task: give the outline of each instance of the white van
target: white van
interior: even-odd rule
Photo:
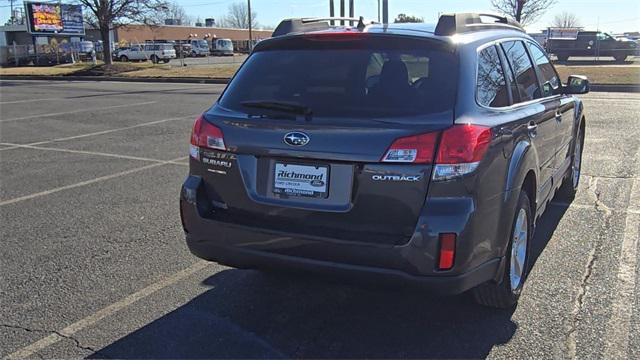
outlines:
[[[133,45],[129,48],[118,51],[117,58],[121,61],[141,61],[150,60],[154,63],[162,62],[167,63],[172,59],[176,58],[176,52],[171,43],[146,43],[145,44]]]
[[[234,48],[231,39],[214,39],[212,41],[212,45],[211,54],[221,56],[226,55],[233,56],[234,52]]]

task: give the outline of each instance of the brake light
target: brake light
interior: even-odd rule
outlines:
[[[347,41],[354,40],[363,39],[366,34],[359,31],[330,31],[332,32],[309,33],[304,35],[305,39],[311,40],[324,41]]]
[[[432,164],[435,153],[435,149],[439,133],[434,131],[433,133],[429,133],[399,138],[394,141],[381,160],[383,162],[398,162],[411,163]]]
[[[433,180],[447,180],[459,177],[472,172],[477,168],[481,160],[484,156],[491,142],[491,129],[487,127],[469,124],[467,125],[456,125],[444,131],[441,137],[436,162],[433,173]]]
[[[190,155],[197,160],[199,157],[199,148],[201,147],[220,150],[226,150],[223,134],[221,129],[205,120],[203,115],[200,115],[195,121],[192,129]]]
[[[383,162],[389,162],[423,164],[430,164],[435,163],[433,175],[433,180],[446,180],[458,177],[474,171],[484,156],[491,142],[492,135],[490,127],[469,124],[465,125],[456,125],[442,132],[435,132],[403,137],[395,140],[385,153],[381,160]],[[438,149],[436,155],[436,144]]]
[[[456,125],[443,132],[440,144],[436,163],[441,164],[455,164],[477,162],[482,159],[491,141],[491,132],[490,128],[476,125]]]
[[[456,233],[439,233],[440,246],[438,270],[449,270],[454,266],[455,251]]]

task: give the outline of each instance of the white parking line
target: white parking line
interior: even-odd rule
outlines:
[[[79,113],[84,112],[97,111],[110,109],[127,107],[145,105],[156,103],[156,101],[149,101],[147,102],[143,102],[128,104],[117,105],[101,107],[97,108],[81,109],[71,111],[54,113],[48,113],[32,115],[21,117],[0,120],[0,123],[37,118],[56,116],[63,115]]]
[[[640,221],[640,216],[636,213],[628,213],[625,222],[624,236],[619,257],[619,266],[617,276],[617,282],[613,290],[614,298],[612,306],[612,313],[605,332],[605,344],[604,359],[622,359],[628,357],[629,339],[631,332],[631,319],[634,309],[634,294],[636,283],[636,268],[638,259],[637,255]],[[632,185],[629,201],[631,211],[637,211],[640,203],[640,182],[636,178]]]
[[[9,143],[0,143],[0,145],[4,145],[13,146],[17,148],[24,148],[38,150],[51,151],[71,153],[78,154],[100,156],[108,157],[131,160],[143,161],[161,163],[172,163],[178,165],[185,165],[185,163],[172,161],[162,160],[157,159],[124,155],[109,153],[70,149],[45,147],[28,145],[24,145]]]
[[[24,359],[62,340],[66,337],[69,337],[82,330],[142,299],[166,287],[176,283],[190,276],[207,267],[211,263],[206,261],[198,261],[187,268],[162,279],[102,309],[56,332],[14,352],[5,357],[5,359]]]
[[[16,104],[23,103],[34,102],[49,101],[65,99],[66,98],[58,97],[56,98],[50,98],[32,99],[24,100],[8,101],[4,101],[0,102],[0,104]]]
[[[131,129],[163,123],[173,121],[187,119],[195,119],[196,115],[190,115],[188,116],[176,117],[147,122],[129,126],[117,128],[84,134],[66,137],[59,138],[43,141],[25,144],[21,144],[14,146],[0,149],[0,151],[9,150],[17,148],[21,145],[26,145],[33,146],[46,144],[55,142],[59,142],[77,139],[86,137],[95,136],[126,130]]]
[[[28,200],[62,191],[84,186],[107,180],[130,174],[153,168],[169,164],[178,165],[183,165],[181,164],[176,164],[177,161],[189,158],[186,156],[167,161],[159,162],[141,167],[128,170],[104,176],[85,181],[48,190],[11,199],[0,202],[0,206],[12,204],[23,201]]]

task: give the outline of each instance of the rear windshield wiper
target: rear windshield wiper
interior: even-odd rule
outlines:
[[[282,101],[264,100],[257,100],[255,101],[245,101],[241,102],[241,105],[251,108],[255,108],[271,110],[289,113],[299,114],[305,116],[305,120],[310,121],[313,112],[308,106],[295,102]]]

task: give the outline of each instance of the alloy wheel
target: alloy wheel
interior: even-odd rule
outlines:
[[[512,244],[510,264],[510,283],[512,291],[514,291],[519,288],[523,281],[525,270],[525,264],[527,253],[528,231],[528,220],[526,210],[521,208],[518,213],[512,236]]]

